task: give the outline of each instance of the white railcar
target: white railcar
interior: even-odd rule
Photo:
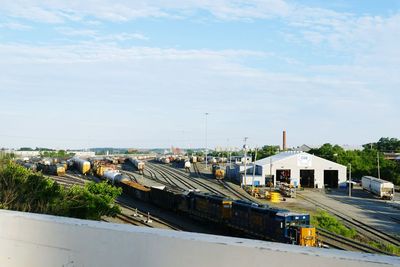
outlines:
[[[392,199],[394,198],[394,184],[388,181],[380,179],[370,176],[365,176],[363,177],[362,178],[362,188],[376,195],[381,198]]]
[[[184,168],[186,169],[190,169],[191,168],[191,164],[190,161],[186,161],[184,164]]]
[[[122,174],[117,171],[113,170],[109,170],[104,172],[103,178],[108,180],[109,181],[113,184],[118,183],[123,179]]]

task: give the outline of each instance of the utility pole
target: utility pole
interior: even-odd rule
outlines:
[[[207,157],[208,153],[207,136],[207,118],[209,114],[207,111],[205,114],[205,136],[206,152],[205,156],[206,164],[206,170],[208,170],[208,161]]]
[[[351,162],[349,165],[349,197],[351,197],[352,191],[351,193],[352,189],[352,184],[351,169]]]
[[[245,157],[244,168],[244,183],[242,179],[242,182],[241,186],[243,189],[243,184],[244,184],[248,181],[246,180],[247,176],[247,149],[247,144],[246,144],[248,137],[245,137],[244,140],[244,145],[243,147],[245,152],[244,159]]]
[[[377,161],[378,175],[378,179],[381,179],[380,172],[380,163],[379,154],[379,150],[377,153]]]
[[[255,172],[256,167],[257,151],[257,146],[255,149],[255,156],[253,166],[253,171],[252,186],[252,196],[254,196],[254,188]]]

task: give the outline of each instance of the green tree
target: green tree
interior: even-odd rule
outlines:
[[[397,162],[384,159],[384,153],[376,149],[378,148],[389,147],[386,145],[382,145],[387,143],[387,139],[382,139],[373,145],[364,145],[364,150],[350,150],[346,151],[338,145],[325,144],[319,148],[313,149],[308,153],[314,154],[321,157],[338,163],[347,166],[352,165],[352,176],[355,177],[360,178],[365,175],[378,176],[378,168],[377,159],[379,153],[380,169],[382,179],[388,180],[396,184],[400,184],[400,166]],[[390,144],[395,143],[392,139],[388,139]]]
[[[257,159],[260,159],[268,157],[274,155],[278,153],[280,149],[280,147],[275,145],[265,145],[260,149],[258,149],[257,154]],[[254,150],[250,152],[250,154],[254,160],[255,155],[255,151]]]
[[[117,188],[106,183],[107,182],[100,183],[88,182],[84,187],[74,186],[70,188],[64,188],[54,181],[45,177],[40,173],[35,173],[20,166],[12,162],[2,160],[0,166],[0,208],[20,211],[49,214],[86,219],[93,219],[98,220],[104,215],[109,216],[113,216],[119,213],[119,207],[115,205],[115,200],[122,192],[121,188]]]

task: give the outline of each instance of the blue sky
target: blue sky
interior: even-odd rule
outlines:
[[[202,147],[205,142],[205,112],[209,112],[208,123],[209,146],[240,146],[244,137],[248,136],[250,145],[280,144],[282,130],[287,129],[289,146],[305,144],[317,145],[327,142],[356,145],[376,140],[383,136],[399,137],[400,127],[398,121],[400,93],[400,2],[393,0],[380,1],[254,0],[187,1],[173,0],[137,1],[119,0],[78,1],[4,0],[0,6],[0,117],[0,146],[9,147],[32,146],[48,146],[57,148],[106,146],[127,147]]]

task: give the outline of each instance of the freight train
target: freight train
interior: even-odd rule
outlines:
[[[305,246],[317,246],[315,227],[310,226],[310,215],[305,213],[293,213],[288,210],[273,208],[266,205],[260,205],[252,202],[240,200],[233,200],[223,196],[193,191],[183,191],[167,187],[153,187],[149,188],[126,179],[121,179],[119,185],[123,188],[124,192],[143,201],[152,203],[160,207],[191,216],[197,219],[219,224],[223,226],[258,238],[280,242]]]
[[[19,161],[15,162],[26,168],[35,172],[36,171],[40,171],[44,174],[50,175],[61,176],[65,175],[66,171],[67,168],[65,163],[52,163],[48,160],[34,163],[35,162],[26,162],[17,160]]]
[[[66,172],[66,169],[64,165],[62,164],[51,164],[37,163],[37,171],[40,171],[45,174],[60,176],[64,176]]]

